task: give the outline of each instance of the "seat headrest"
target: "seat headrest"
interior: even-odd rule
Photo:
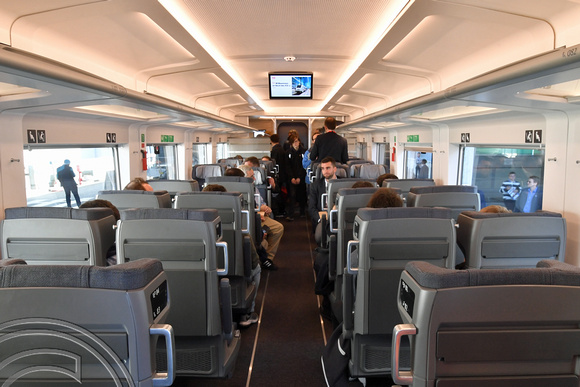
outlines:
[[[218,216],[218,211],[213,209],[196,210],[188,209],[181,209],[161,208],[157,209],[147,208],[141,208],[139,209],[129,209],[120,211],[120,220],[161,219],[191,220],[202,221],[214,221]]]
[[[546,211],[539,211],[532,213],[483,213],[476,211],[463,211],[460,215],[475,219],[481,219],[502,218],[525,217],[556,217],[561,218],[562,214],[554,212]]]
[[[176,195],[179,196],[209,196],[207,195],[216,196],[229,196],[238,197],[243,194],[239,193],[241,192],[230,191],[226,192],[214,191],[201,191],[197,192],[181,192]]]
[[[105,191],[100,191],[98,192],[98,196],[108,195],[110,194],[121,195],[154,195],[159,196],[163,195],[168,194],[168,191],[164,190],[149,191],[137,190],[103,190]]]
[[[253,179],[248,177],[232,176],[217,176],[215,177],[211,177],[207,179],[208,184],[209,183],[230,182],[254,183]]]
[[[359,188],[342,188],[338,190],[338,195],[343,196],[357,195],[364,194],[372,194],[378,190],[378,187],[363,187]]]
[[[358,210],[357,215],[364,221],[368,221],[382,219],[420,218],[427,218],[452,219],[452,212],[449,208],[435,207],[430,208],[426,207],[391,207],[389,208],[362,208]]]
[[[410,190],[411,193],[420,194],[436,193],[457,192],[473,193],[477,193],[477,186],[469,186],[447,185],[442,185],[440,186],[428,186],[412,187]]]
[[[109,208],[93,208],[79,209],[52,207],[18,207],[14,208],[9,208],[5,209],[5,219],[43,218],[64,219],[87,220],[89,221],[102,219],[108,216],[113,216],[113,211]]]
[[[580,286],[580,268],[575,266],[554,260],[543,260],[538,263],[536,268],[499,269],[478,269],[456,270],[438,267],[426,262],[416,261],[407,264],[405,270],[423,287],[438,289],[477,286],[512,285],[549,285]]]
[[[164,270],[161,262],[154,259],[140,259],[126,263],[107,267],[81,265],[77,266],[61,265],[29,265],[15,264],[0,267],[0,287],[4,288],[27,287],[59,287],[92,288],[127,290],[139,289],[145,286]]]
[[[197,165],[194,167],[195,171],[195,177],[198,178],[203,179],[207,179],[208,177],[221,176],[222,176],[222,170],[221,166],[217,165]]]

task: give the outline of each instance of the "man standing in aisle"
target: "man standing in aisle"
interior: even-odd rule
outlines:
[[[335,162],[339,162],[343,164],[346,164],[348,160],[348,147],[347,140],[343,137],[339,135],[334,131],[336,127],[336,120],[332,117],[327,117],[324,124],[325,132],[317,137],[310,154],[310,159],[313,161],[321,160],[329,156],[333,158]]]

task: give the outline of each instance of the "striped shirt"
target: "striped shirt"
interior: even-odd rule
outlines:
[[[508,179],[502,183],[502,185],[499,191],[499,192],[503,194],[503,199],[506,200],[516,200],[519,195],[520,195],[521,191],[521,183],[517,181],[512,181]]]

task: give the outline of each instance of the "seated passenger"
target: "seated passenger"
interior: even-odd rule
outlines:
[[[368,203],[367,202],[367,207],[374,208],[403,207],[403,201],[396,191],[390,188],[379,188],[371,197]]]
[[[202,190],[202,191],[207,192],[227,192],[225,187],[221,186],[223,185],[215,184],[207,184]]]
[[[285,229],[282,224],[271,218],[270,217],[272,210],[264,203],[262,198],[257,189],[255,187],[255,192],[260,199],[260,209],[264,214],[261,218],[262,226],[262,230],[266,232],[265,239],[267,243],[266,249],[268,257],[269,263],[273,261]],[[246,165],[241,165],[238,170],[245,174],[243,176],[254,179],[254,172],[252,168]],[[237,169],[235,168],[230,168],[226,173],[230,170]]]
[[[82,204],[79,208],[110,208],[113,212],[114,218],[115,216],[116,221],[119,221],[120,217],[119,211],[110,201],[101,199],[91,200],[86,202]],[[115,242],[109,249],[106,256],[107,266],[117,265],[116,252],[116,247]]]
[[[394,174],[388,173],[380,175],[377,179],[377,185],[382,188],[382,184],[385,179],[398,179],[398,177]]]
[[[497,205],[490,205],[486,207],[485,207],[480,210],[481,213],[511,213],[512,211],[503,206]]]
[[[368,181],[358,181],[354,183],[351,188],[363,188],[367,187],[371,188],[374,187],[373,183],[372,183]]]
[[[137,177],[132,180],[125,186],[124,190],[133,190],[150,191],[154,191],[152,187],[143,179],[139,177]]]

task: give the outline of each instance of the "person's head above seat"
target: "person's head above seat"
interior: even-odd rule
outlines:
[[[224,186],[217,184],[208,184],[201,190],[204,192],[227,192],[226,188]]]
[[[402,207],[403,207],[403,201],[399,195],[396,191],[390,188],[379,188],[371,197],[367,203],[367,207],[374,208]]]
[[[138,177],[137,177],[133,179],[125,186],[124,190],[133,190],[150,191],[154,191],[154,190],[147,182],[147,181],[142,178]]]

